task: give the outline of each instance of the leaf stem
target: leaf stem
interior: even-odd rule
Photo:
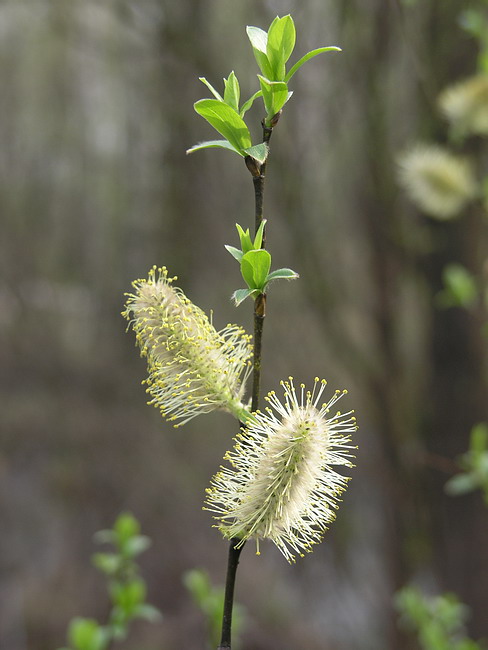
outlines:
[[[231,635],[234,592],[236,574],[240,556],[244,543],[237,546],[241,541],[239,538],[231,538],[229,547],[227,572],[224,601],[224,605],[222,629],[221,641],[218,650],[231,650]]]

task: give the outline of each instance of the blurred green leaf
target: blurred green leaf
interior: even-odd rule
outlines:
[[[94,541],[98,543],[116,543],[116,535],[113,530],[105,529],[96,532],[93,536]]]
[[[437,296],[437,300],[440,306],[445,307],[459,307],[468,308],[475,304],[479,295],[476,281],[473,275],[462,265],[453,263],[446,266],[443,271],[444,288]]]
[[[400,590],[395,597],[395,604],[402,617],[402,622],[407,625],[417,633],[420,644],[423,650],[483,650],[481,645],[466,637],[464,626],[468,613],[468,608],[453,594],[448,593],[432,597],[423,595],[416,587],[408,586]]]
[[[150,622],[156,622],[162,619],[162,615],[160,611],[155,607],[147,603],[138,605],[135,609],[134,614],[137,618],[141,618]]]
[[[215,647],[219,644],[223,612],[224,590],[221,586],[213,586],[207,572],[202,569],[194,569],[185,573],[183,577],[183,582],[190,593],[194,601],[204,615],[208,626],[209,638],[209,647]],[[237,603],[235,603],[233,617],[233,640],[232,647],[238,650],[240,643],[239,635],[241,630],[244,625],[245,614],[243,608]]]
[[[68,631],[68,639],[71,645],[77,650],[104,650],[108,640],[105,630],[93,619],[81,618],[76,618],[71,621]]]
[[[136,535],[128,540],[124,549],[127,554],[131,557],[135,557],[148,549],[151,545],[151,541],[149,537],[141,535]]]
[[[452,495],[460,495],[468,493],[475,490],[478,487],[476,479],[470,474],[466,473],[462,473],[456,475],[449,479],[445,485],[445,490],[447,494]]]
[[[146,586],[143,580],[135,578],[125,583],[114,583],[111,587],[111,595],[114,602],[124,613],[127,616],[132,615],[136,607],[144,601],[146,597]]]
[[[488,451],[488,424],[484,422],[476,424],[471,430],[470,445],[470,450],[476,454],[480,454],[484,452]]]
[[[95,567],[104,573],[110,576],[114,575],[120,570],[123,561],[120,555],[112,553],[97,553],[92,556],[92,561]]]
[[[121,546],[127,542],[132,537],[136,535],[140,532],[140,524],[131,513],[123,513],[118,516],[113,528],[119,545]]]
[[[208,575],[204,570],[198,569],[193,569],[184,573],[183,582],[185,586],[190,593],[197,604],[202,607],[207,599],[211,590],[211,583]]]

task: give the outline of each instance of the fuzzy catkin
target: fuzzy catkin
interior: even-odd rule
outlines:
[[[147,279],[137,280],[133,283],[135,293],[129,294],[124,314],[136,335],[136,342],[147,361],[148,368],[147,391],[152,398],[149,403],[160,409],[162,415],[180,426],[200,414],[219,409],[228,411],[244,422],[248,414],[242,402],[245,381],[251,369],[250,360],[252,349],[250,338],[243,329],[235,325],[228,325],[220,331],[216,330],[204,312],[190,301],[179,288],[173,286],[174,278],[169,278],[167,269],[152,267]]]
[[[322,539],[323,534],[334,519],[340,496],[346,488],[349,478],[338,473],[332,466],[353,466],[351,460],[353,447],[350,436],[357,428],[352,412],[330,416],[330,409],[347,391],[336,391],[329,401],[317,406],[327,383],[316,379],[312,390],[307,392],[301,384],[299,399],[291,378],[283,383],[285,402],[281,403],[272,391],[266,398],[271,407],[252,414],[245,429],[236,437],[234,448],[223,457],[231,466],[223,466],[213,478],[207,493],[206,508],[215,514],[219,529],[226,538],[240,538],[241,544],[250,539],[255,539],[258,547],[261,539],[271,539],[289,562],[294,561],[296,552],[301,556]]]

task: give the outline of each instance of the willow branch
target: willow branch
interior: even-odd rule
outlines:
[[[254,305],[254,347],[251,410],[255,411],[259,408],[261,373],[262,347],[262,341],[264,322],[266,311],[266,294],[262,293],[256,299]],[[264,189],[266,170],[266,160],[257,170],[259,174],[253,174],[253,180],[255,196],[255,233],[257,232],[264,218],[263,213]],[[268,145],[273,131],[273,127],[268,127],[263,123],[263,142]],[[264,230],[262,244],[262,248],[265,248],[266,242],[266,233]]]
[[[240,556],[244,543],[238,538],[233,538],[230,542],[228,556],[227,574],[224,601],[224,608],[221,640],[218,650],[231,650],[231,632],[236,574]],[[251,410],[255,411],[259,408],[263,328],[265,315],[266,299],[266,293],[258,296],[254,303],[254,344]],[[266,161],[260,166],[256,160],[248,156],[245,160],[247,166],[252,175],[253,179],[255,198],[255,235],[263,220],[263,207]],[[263,123],[263,142],[269,144],[273,129],[278,119],[269,127]],[[262,248],[265,248],[265,232],[263,234]]]

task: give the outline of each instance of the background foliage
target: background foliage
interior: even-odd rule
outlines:
[[[469,636],[488,636],[486,605],[488,589],[488,522],[480,491],[452,499],[442,486],[458,470],[454,460],[468,449],[471,427],[488,419],[486,345],[477,316],[457,307],[438,309],[435,297],[444,287],[443,271],[452,262],[474,272],[486,255],[486,218],[470,207],[461,222],[432,223],[412,207],[398,187],[395,162],[399,151],[417,140],[442,141],[447,131],[436,109],[436,97],[446,85],[475,71],[477,42],[458,26],[458,0],[391,1],[202,0],[2,1],[0,5],[0,391],[0,645],[11,650],[45,650],[63,645],[67,623],[75,615],[105,620],[107,599],[95,571],[88,570],[94,531],[111,524],[121,510],[131,509],[154,544],[139,560],[148,584],[148,597],[165,615],[159,624],[137,623],[125,648],[201,648],[206,624],[181,582],[184,572],[206,566],[213,582],[223,582],[226,547],[201,508],[204,490],[234,431],[225,415],[210,414],[176,432],[145,404],[145,393],[138,385],[145,372],[119,314],[132,278],[142,277],[153,264],[166,264],[194,303],[213,313],[216,326],[237,321],[251,329],[246,303],[236,311],[229,299],[240,280],[237,266],[222,246],[235,240],[235,223],[251,227],[254,194],[240,157],[213,150],[185,157],[185,149],[206,136],[192,106],[202,93],[199,75],[218,86],[232,59],[246,98],[255,84],[255,66],[243,26],[268,26],[274,16],[292,11],[298,32],[297,57],[318,43],[339,45],[344,52],[317,58],[289,83],[295,92],[273,137],[264,216],[273,223],[272,253],[277,266],[292,266],[303,282],[277,284],[270,300],[265,345],[263,389],[275,389],[278,378],[293,374],[298,381],[317,374],[348,388],[361,425],[358,467],[335,526],[317,551],[290,570],[271,546],[256,558],[248,548],[237,596],[247,609],[244,647],[254,650],[270,647],[351,650],[417,647],[396,625],[392,594],[413,578],[432,592],[453,591],[470,606]],[[262,115],[256,105],[246,114],[258,137]]]

